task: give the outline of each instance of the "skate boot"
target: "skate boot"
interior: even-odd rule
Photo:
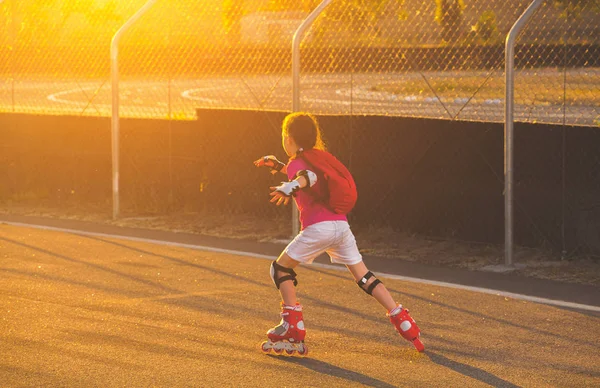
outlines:
[[[404,338],[412,343],[419,352],[424,352],[424,346],[420,339],[420,330],[413,318],[409,315],[409,311],[407,309],[403,309],[401,304],[394,309],[387,313],[387,315],[390,319],[391,323],[395,326],[396,331]]]
[[[302,306],[298,303],[294,306],[287,306],[282,303],[281,322],[276,326],[267,332],[268,340],[261,343],[261,350],[267,354],[271,352],[277,355],[305,357],[308,353],[308,349],[304,342],[306,331],[304,325],[302,311]]]

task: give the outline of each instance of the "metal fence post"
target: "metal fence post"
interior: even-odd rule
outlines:
[[[333,0],[324,0],[313,10],[294,33],[292,45],[292,75],[293,89],[292,112],[296,112],[300,111],[300,45],[304,37],[305,32],[332,1]],[[292,231],[294,236],[298,234],[300,229],[299,214],[298,210],[294,202],[292,213]]]
[[[509,266],[513,266],[513,236],[514,232],[513,227],[513,215],[514,211],[513,206],[514,151],[514,48],[516,40],[519,34],[544,0],[534,0],[517,20],[507,35],[505,47],[505,79],[506,83],[505,106],[504,160],[504,164],[505,186],[504,190],[505,200],[505,265]]]
[[[112,154],[112,182],[113,204],[113,219],[118,218],[120,212],[119,205],[119,132],[120,128],[119,113],[119,81],[118,58],[118,45],[123,34],[145,13],[152,7],[157,0],[149,0],[146,4],[135,13],[116,33],[113,37],[111,43],[111,49],[110,53],[111,59],[112,98],[111,144]]]

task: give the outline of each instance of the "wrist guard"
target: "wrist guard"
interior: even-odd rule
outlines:
[[[261,166],[265,166],[270,168],[272,173],[279,172],[285,167],[285,163],[284,163],[280,161],[273,155],[263,156]]]
[[[287,182],[282,182],[281,185],[277,186],[275,190],[279,192],[288,197],[290,196],[294,196],[296,192],[300,189],[300,184],[298,181],[294,180],[293,181]]]

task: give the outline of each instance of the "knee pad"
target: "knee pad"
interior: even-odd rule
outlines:
[[[376,279],[366,288],[364,287],[367,283],[370,278],[375,276],[374,275],[371,271],[368,271],[358,282],[357,280],[357,285],[364,291],[368,294],[371,295],[376,286],[383,283],[378,279]]]
[[[270,269],[270,274],[273,281],[278,290],[280,288],[280,284],[285,281],[292,280],[294,285],[297,286],[296,274],[293,269],[284,267],[280,265],[275,261],[272,261]],[[276,273],[282,272],[288,275],[280,276]]]

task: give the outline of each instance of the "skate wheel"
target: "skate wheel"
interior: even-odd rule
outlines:
[[[300,349],[297,350],[297,355],[302,358],[307,356],[308,352],[308,349],[306,345],[302,345]]]
[[[419,352],[423,352],[425,348],[423,344],[419,338],[417,338],[413,340],[413,344],[415,347]]]
[[[283,353],[284,356],[293,356],[296,352],[296,350],[292,349],[291,350],[287,349],[285,349]]]
[[[265,341],[261,343],[261,351],[264,353],[270,353],[272,349],[270,346],[268,341]]]
[[[275,354],[280,355],[284,352],[284,349],[281,348],[273,347],[272,350]]]

